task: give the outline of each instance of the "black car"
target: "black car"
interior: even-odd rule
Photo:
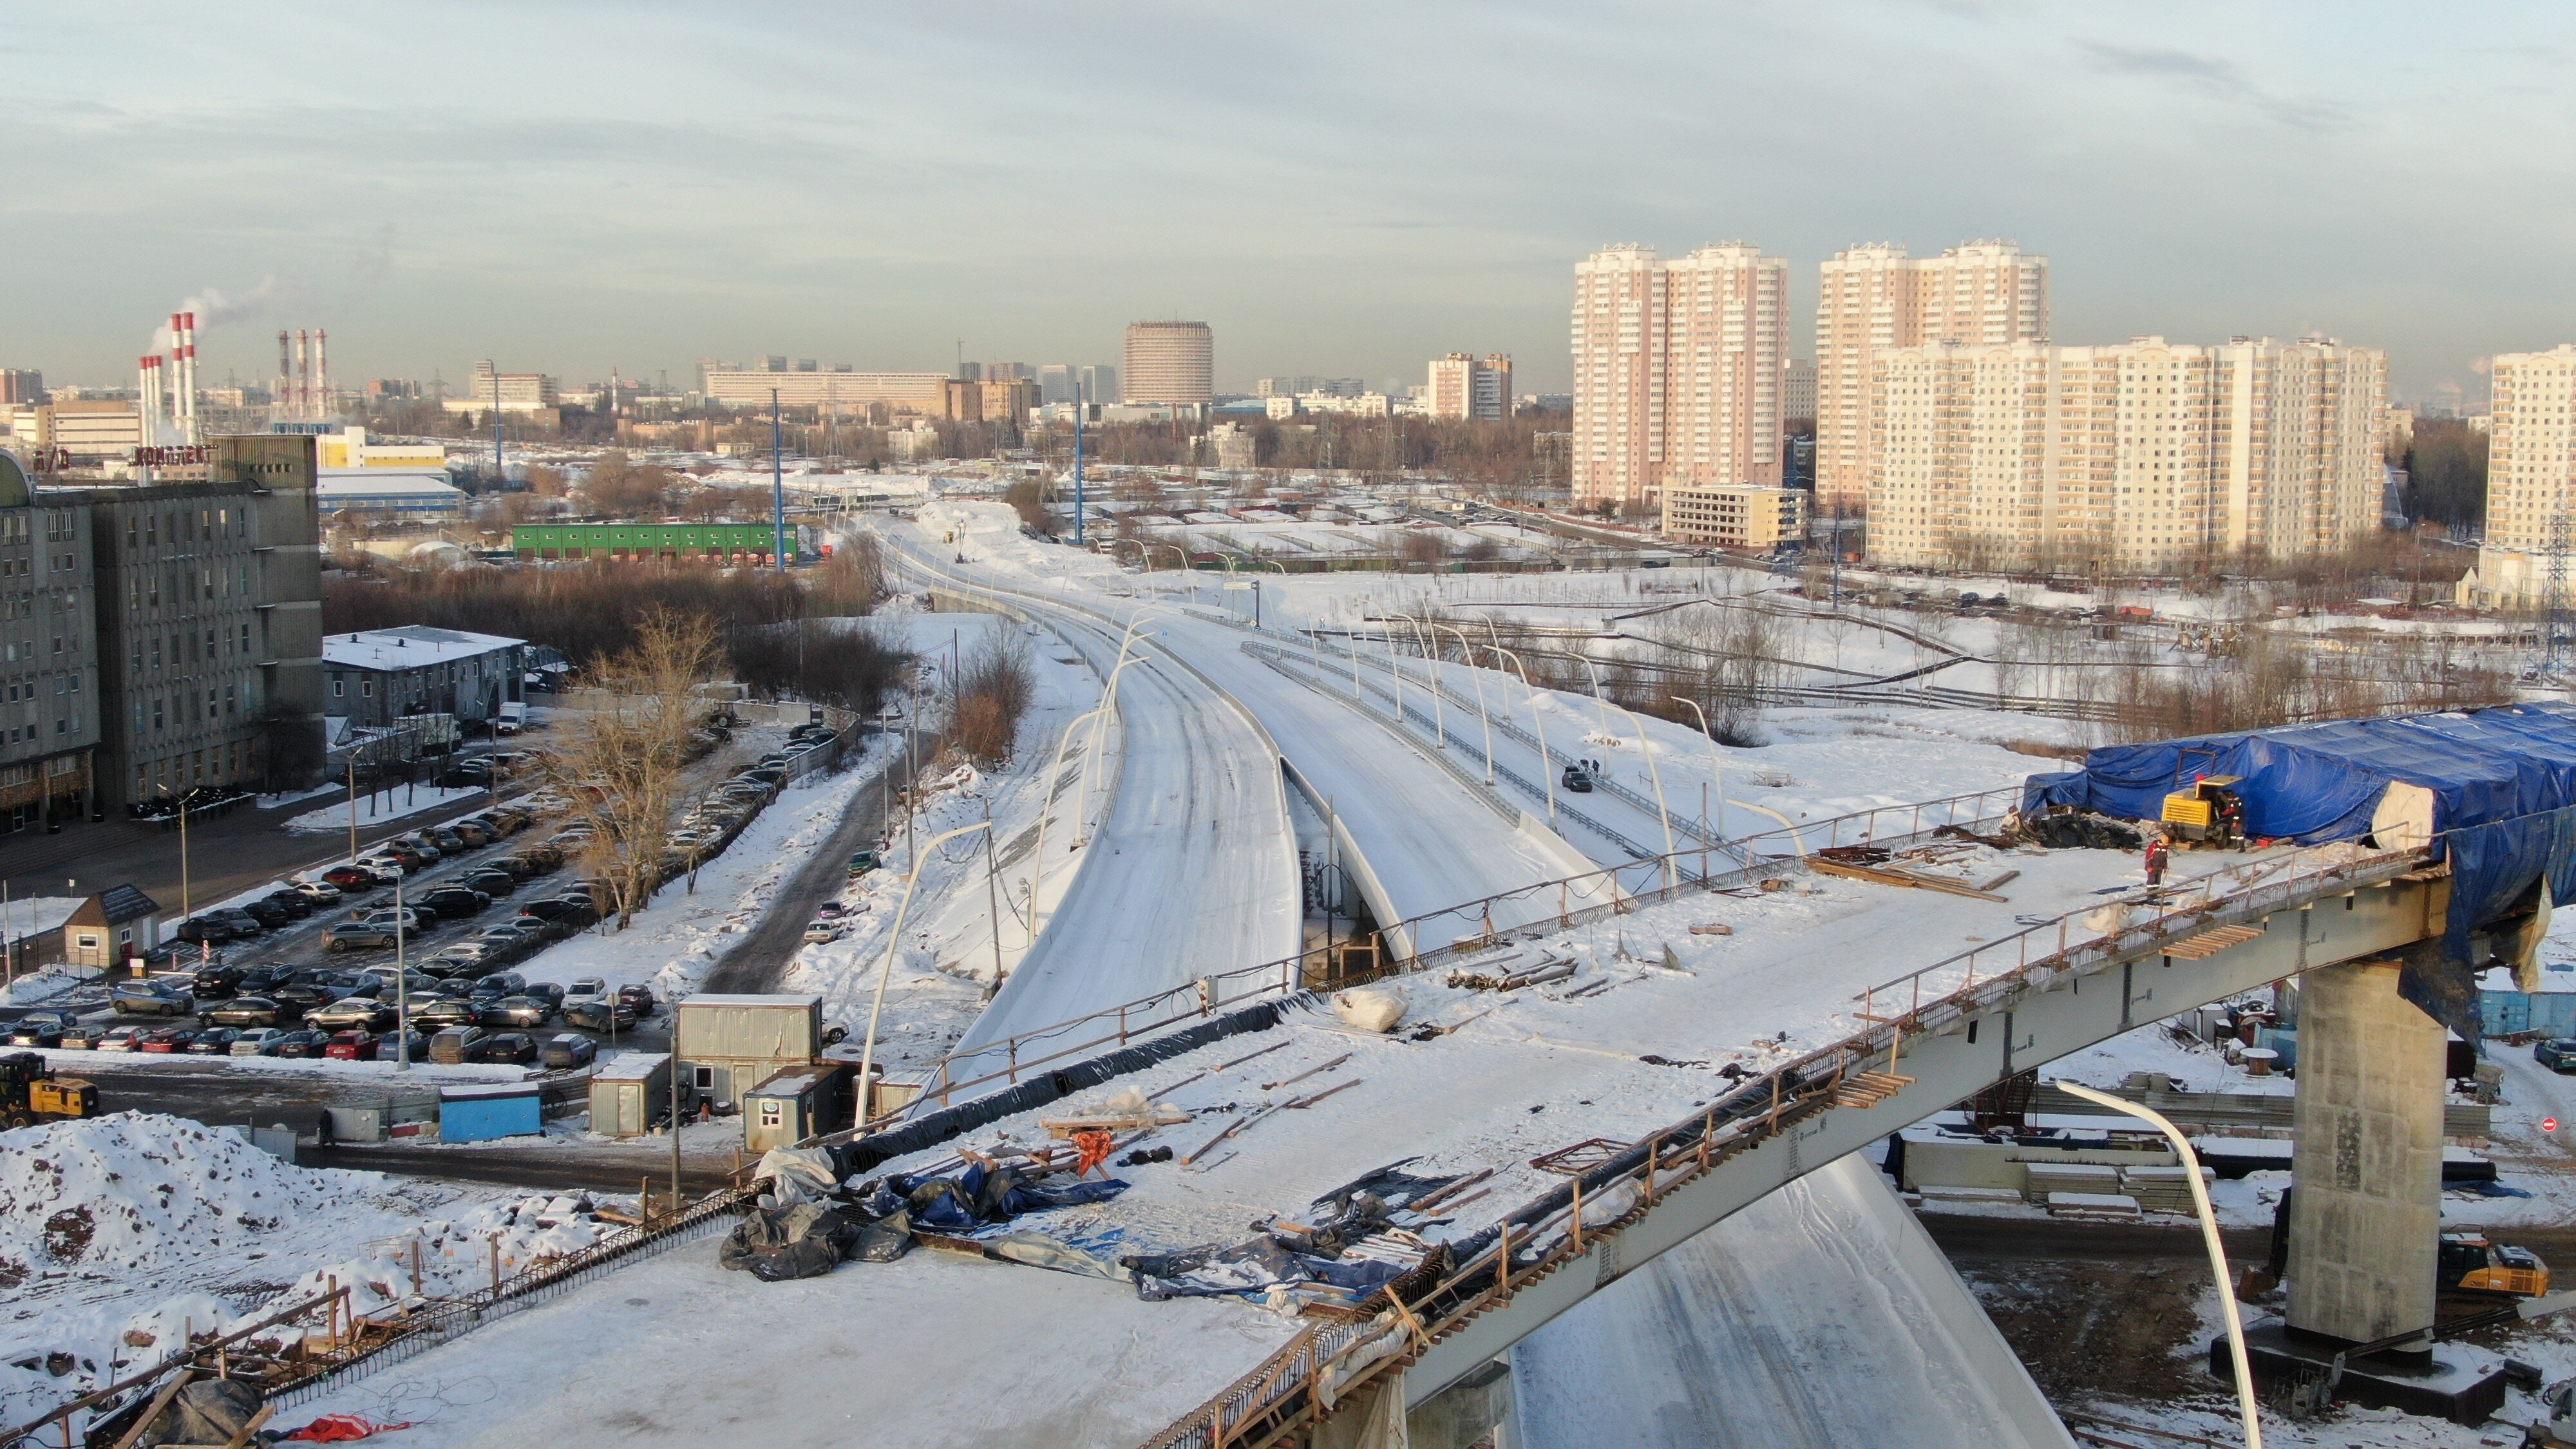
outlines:
[[[458,885],[447,885],[428,892],[422,898],[425,904],[436,911],[441,919],[456,919],[477,913],[491,905],[490,894]]]
[[[288,924],[293,917],[285,907],[268,898],[263,897],[251,900],[240,907],[233,909],[257,922],[261,928],[272,929]]]
[[[295,968],[279,965],[250,966],[244,969],[240,981],[235,984],[235,994],[263,994],[274,987],[292,979]]]
[[[596,913],[587,897],[558,897],[535,898],[519,907],[523,913],[549,923],[568,922],[574,928],[596,921]]]
[[[562,983],[531,981],[525,984],[520,994],[543,1001],[552,1009],[559,1010],[567,992]]]
[[[543,999],[525,996],[505,996],[487,1000],[478,1013],[477,1024],[488,1027],[542,1027],[554,1011]]]
[[[228,923],[206,916],[197,916],[183,920],[172,931],[173,938],[188,944],[220,946],[229,943],[239,934]]]
[[[308,1011],[303,1018],[307,1026],[326,1031],[339,1031],[355,1028],[373,1032],[392,1024],[397,1014],[392,1004],[368,996],[351,995]]]
[[[415,1064],[428,1061],[428,1035],[418,1030],[409,1033],[407,1056],[401,1054],[403,1038],[399,1033],[388,1030],[377,1040],[374,1059],[380,1061],[407,1060]]]
[[[595,1059],[597,1048],[589,1039],[565,1032],[548,1039],[540,1049],[540,1064],[550,1069],[565,1070],[592,1064]]]
[[[632,1029],[639,1019],[633,1006],[622,1000],[593,998],[563,1008],[562,1019],[566,1025],[595,1032],[623,1031]]]
[[[270,996],[281,1008],[289,1009],[297,1016],[335,1000],[342,993],[334,987],[311,980],[296,979],[271,989]]]
[[[469,994],[487,998],[523,994],[527,984],[523,977],[516,973],[494,972],[475,980],[469,989]]]
[[[70,1012],[47,1009],[28,1012],[8,1027],[5,1042],[11,1046],[56,1049],[61,1047],[64,1032],[75,1025],[76,1017]]]
[[[490,866],[483,866],[468,872],[459,878],[458,884],[471,890],[482,893],[488,898],[495,898],[508,894],[517,888],[518,879],[506,870]]]
[[[232,996],[241,990],[248,973],[244,968],[225,965],[210,965],[195,971],[193,979],[193,994],[201,1000],[217,1000]]]
[[[319,1031],[299,1029],[282,1035],[263,1048],[262,1055],[294,1059],[317,1059],[323,1057],[328,1038],[327,1034]]]
[[[293,1019],[297,1014],[269,996],[237,996],[198,1013],[199,1021],[207,1026],[246,1029],[278,1026]]]
[[[299,920],[310,916],[315,908],[315,902],[299,892],[291,889],[282,889],[260,899],[283,911],[291,919]]]
[[[237,1029],[217,1027],[201,1031],[185,1048],[186,1054],[230,1056],[232,1046],[243,1034]]]
[[[220,922],[231,929],[237,938],[259,934],[269,928],[269,921],[244,909],[222,908],[205,913],[208,919]],[[285,919],[282,912],[270,907],[270,912],[281,924]]]
[[[488,1036],[468,1049],[469,1060],[484,1062],[532,1065],[538,1060],[539,1046],[533,1035],[520,1032],[506,1032]]]
[[[478,1004],[460,998],[442,997],[423,1002],[414,1002],[410,1018],[417,1029],[433,1032],[453,1027],[476,1025],[480,1013]]]

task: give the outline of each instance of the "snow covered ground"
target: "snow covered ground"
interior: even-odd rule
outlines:
[[[356,818],[361,829],[393,819],[451,808],[461,803],[478,803],[490,797],[482,787],[450,789],[424,785],[409,787],[400,786],[358,797]],[[350,806],[345,800],[337,804],[310,810],[289,818],[282,827],[290,833],[322,835],[347,833],[351,822]]]

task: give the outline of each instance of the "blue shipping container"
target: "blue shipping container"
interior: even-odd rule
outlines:
[[[502,1084],[498,1085],[448,1087],[441,1090],[440,1139],[446,1142],[476,1142],[518,1135],[534,1135],[542,1132],[542,1114],[539,1090],[534,1084]]]
[[[2490,1038],[2535,1033],[2551,1037],[2576,1036],[2576,992],[2525,993],[2516,991],[2481,990],[2482,1034]]]

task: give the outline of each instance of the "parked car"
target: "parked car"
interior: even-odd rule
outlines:
[[[148,1032],[139,1038],[138,1046],[141,1052],[155,1054],[173,1054],[183,1052],[197,1037],[200,1028],[191,1025],[162,1027]]]
[[[334,1033],[327,1038],[322,1053],[326,1058],[342,1060],[377,1060],[379,1037],[370,1030],[346,1030]]]
[[[110,1028],[96,1025],[74,1025],[64,1029],[60,1045],[64,1050],[95,1050],[101,1039]]]
[[[446,885],[425,893],[421,899],[427,907],[435,910],[442,919],[458,919],[478,913],[490,906],[491,898],[487,893],[457,885]]]
[[[821,944],[838,940],[845,932],[845,927],[837,921],[828,919],[819,919],[809,923],[803,934],[802,940],[808,944]]]
[[[411,1017],[415,1026],[432,1031],[475,1024],[479,1015],[479,1004],[464,998],[441,997],[412,1005]]]
[[[184,1050],[190,1055],[229,1055],[233,1045],[243,1033],[233,1028],[215,1027],[200,1030]]]
[[[478,1024],[488,1027],[542,1027],[553,1014],[552,1008],[539,999],[522,996],[508,996],[488,999],[476,1015]]]
[[[588,1038],[570,1033],[562,1033],[549,1038],[541,1047],[539,1060],[541,1065],[549,1069],[564,1070],[589,1065],[595,1060],[597,1046]]]
[[[53,1049],[61,1047],[65,1030],[75,1024],[76,1018],[69,1012],[47,1009],[27,1012],[7,1028],[5,1041],[8,1046]]]
[[[192,945],[221,946],[233,940],[237,934],[229,925],[205,916],[194,916],[181,921],[172,931],[173,939]]]
[[[299,881],[288,887],[317,910],[334,907],[350,897],[353,892],[336,885],[319,881]]]
[[[494,858],[486,868],[505,874],[515,883],[524,881],[539,873],[536,863],[523,852]]]
[[[617,993],[619,999],[635,1009],[639,1016],[649,1017],[656,1013],[658,1003],[649,985],[634,983],[619,987]]]
[[[495,943],[480,941],[467,941],[450,944],[420,963],[420,969],[435,978],[445,980],[461,977],[477,977],[484,973],[496,954]]]
[[[345,992],[316,973],[300,973],[270,989],[269,996],[289,1018],[299,1018],[305,1013],[338,999]]]
[[[469,848],[468,842],[458,831],[449,827],[438,827],[420,832],[421,836],[443,856],[461,854]]]
[[[479,1053],[488,1034],[471,1025],[461,1025],[436,1032],[429,1043],[429,1059],[436,1063],[450,1065],[483,1060]]]
[[[245,909],[235,908],[220,908],[206,913],[208,918],[222,923],[232,929],[236,938],[252,936],[264,933],[270,926],[270,921]],[[271,906],[267,912],[275,917],[277,925],[285,922],[284,913]]]
[[[254,906],[264,904],[281,912],[287,921],[300,920],[310,916],[314,909],[314,904],[292,888],[281,888],[254,902]]]
[[[389,1030],[377,1038],[374,1059],[382,1061],[406,1061],[417,1063],[429,1061],[428,1048],[431,1037],[427,1034],[417,1030],[408,1034],[408,1053],[404,1051],[405,1035]]]
[[[2534,1058],[2540,1064],[2558,1073],[2576,1073],[2576,1037],[2540,1040],[2534,1047]]]
[[[299,1028],[282,1033],[262,1049],[262,1055],[286,1059],[310,1059],[320,1057],[327,1038],[321,1031]]]
[[[350,890],[367,891],[373,889],[380,883],[375,874],[358,863],[331,867],[320,874],[321,881],[346,892]]]
[[[339,923],[325,929],[320,940],[324,950],[333,953],[352,950],[373,949],[391,949],[397,944],[398,934],[394,922],[361,920]]]
[[[609,993],[609,988],[603,978],[590,977],[577,979],[564,988],[563,999],[559,1004],[565,1007],[589,1001],[605,999]]]
[[[853,880],[875,871],[881,863],[879,852],[872,849],[856,851],[849,858],[847,865],[847,876]]]
[[[133,1052],[137,1050],[138,1041],[150,1028],[137,1025],[121,1025],[112,1028],[99,1038],[95,1048],[99,1052]]]
[[[239,1057],[264,1055],[265,1049],[287,1033],[283,1028],[259,1028],[239,1031],[229,1045],[228,1054]]]
[[[293,1019],[295,1014],[273,998],[261,996],[236,996],[198,1014],[200,1022],[208,1027],[242,1028],[275,1028]]]
[[[374,1032],[392,1024],[397,1014],[393,1004],[365,996],[351,995],[318,1007],[306,1013],[303,1019],[308,1026],[327,1031],[358,1029]]]
[[[192,979],[192,994],[201,1000],[221,999],[236,994],[248,973],[243,967],[215,963],[198,969]]]
[[[468,1061],[531,1065],[538,1059],[538,1044],[533,1036],[523,1032],[506,1032],[485,1037],[476,1047],[469,1050]]]
[[[442,858],[444,852],[438,844],[420,834],[416,833],[395,838],[385,843],[385,847],[415,856],[422,863],[433,863]]]
[[[559,896],[534,899],[523,904],[520,909],[527,915],[548,922],[568,922],[573,930],[596,921],[596,913],[586,896],[576,898]]]
[[[470,819],[457,821],[444,829],[440,835],[453,835],[465,849],[478,849],[491,843],[495,836],[489,828]]]
[[[111,992],[111,1003],[116,1014],[124,1016],[192,1016],[196,1009],[193,997],[188,993],[151,980],[135,981],[118,982]]]
[[[562,1020],[567,1026],[603,1033],[633,1029],[639,1019],[635,1010],[629,1003],[612,998],[600,998],[568,1004],[562,1011]]]
[[[1591,793],[1594,788],[1594,777],[1591,771],[1581,764],[1569,764],[1563,768],[1560,778],[1561,787],[1573,793]]]
[[[406,878],[420,864],[415,856],[407,861],[403,856],[388,852],[381,852],[362,857],[356,864],[382,885],[389,885]]]
[[[506,870],[491,866],[483,866],[467,872],[457,880],[458,885],[484,895],[488,901],[509,894],[517,888],[519,879]]]

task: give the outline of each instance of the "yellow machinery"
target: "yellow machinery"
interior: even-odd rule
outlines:
[[[2202,776],[2186,788],[2170,793],[2164,798],[2161,819],[2180,843],[2218,848],[2242,848],[2244,844],[2242,800],[2232,788],[2240,777]]]
[[[84,1079],[56,1077],[37,1053],[22,1052],[0,1057],[0,1127],[15,1129],[46,1120],[87,1118],[96,1114],[98,1096],[96,1086]]]
[[[2446,1289],[2462,1289],[2524,1297],[2538,1297],[2549,1293],[2550,1274],[2545,1262],[2525,1248],[2492,1244],[2481,1232],[2442,1233],[2439,1254],[2439,1283]]]

